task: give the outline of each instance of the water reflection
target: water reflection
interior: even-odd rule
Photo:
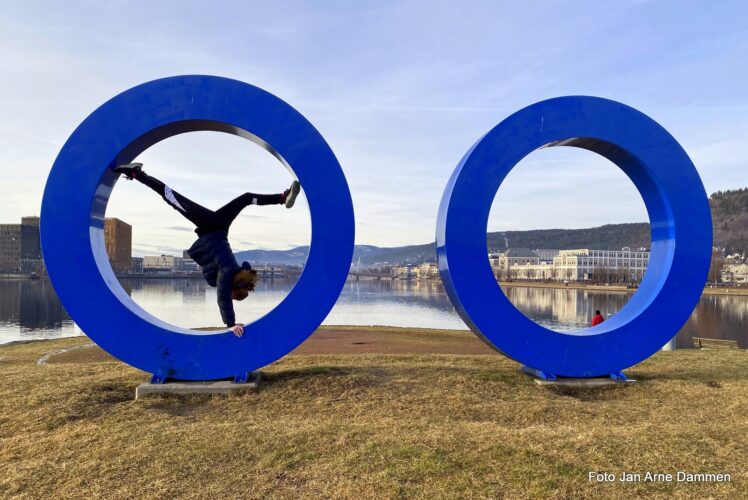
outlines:
[[[583,290],[521,287],[508,287],[503,290],[511,302],[524,314],[547,327],[559,331],[567,331],[581,329],[589,326],[595,310],[600,310],[606,318],[618,312],[628,301],[632,294],[624,293],[596,292]]]
[[[16,340],[48,338],[54,338],[75,335],[72,321],[58,299],[50,282],[45,280],[0,280],[0,343]]]
[[[411,327],[467,329],[454,310],[441,284],[437,282],[422,282],[361,280],[347,282],[336,305],[326,319],[324,324],[367,325],[385,325]],[[16,340],[63,337],[74,335],[73,325],[48,281],[0,280],[0,343]],[[217,306],[216,291],[200,279],[124,279],[120,282],[134,300],[145,309],[165,321],[185,327],[220,326],[221,321]],[[505,291],[508,297],[524,314],[547,327],[562,331],[583,328],[589,325],[594,310],[600,309],[606,317],[618,312],[631,296],[627,293],[545,288],[509,287]],[[704,296],[675,341],[678,347],[691,347],[693,336],[737,340],[742,347],[748,347],[748,296]],[[247,300],[235,304],[237,319],[250,323],[266,314],[282,301],[296,283],[291,279],[259,281],[256,292]]]
[[[701,337],[731,340],[738,340],[739,347],[748,348],[748,296],[721,296],[702,296],[699,304],[691,316],[688,323],[682,328],[676,340],[677,347],[692,347],[691,337]]]

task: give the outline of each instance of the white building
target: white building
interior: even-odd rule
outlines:
[[[741,264],[725,265],[721,273],[721,281],[725,283],[748,284],[748,264]]]
[[[420,268],[419,266],[409,264],[404,266],[397,266],[392,268],[391,272],[391,276],[398,279],[407,280],[415,280],[419,278]]]
[[[644,250],[633,251],[627,246],[618,251],[581,249],[560,251],[558,256],[554,258],[553,264],[561,274],[562,279],[577,281],[591,280],[602,281],[617,281],[621,282],[634,281],[641,281],[647,268],[649,259],[649,252]]]
[[[418,275],[419,279],[435,279],[439,278],[439,272],[437,264],[433,263],[422,263],[418,268]]]
[[[158,270],[165,270],[174,271],[182,269],[182,258],[169,255],[162,255],[158,256],[147,256],[143,257],[143,269]]]
[[[583,281],[592,280],[604,282],[620,282],[641,281],[646,271],[649,259],[649,252],[642,249],[633,251],[628,246],[618,251],[581,249],[561,250],[552,262],[541,262],[534,252],[528,250],[519,252],[512,257],[506,256],[497,258],[489,256],[496,275],[500,278],[539,280],[574,281]],[[498,266],[494,267],[494,262],[498,262]]]
[[[538,264],[540,260],[537,254],[532,250],[525,248],[509,248],[506,252],[498,254],[497,268],[502,271],[506,271],[514,266],[523,265],[529,265]]]

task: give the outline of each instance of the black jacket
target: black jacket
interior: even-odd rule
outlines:
[[[187,252],[196,263],[201,266],[203,275],[210,286],[217,288],[217,301],[223,321],[228,326],[235,326],[235,315],[232,302],[232,284],[235,274],[243,268],[238,264],[228,242],[226,231],[207,233],[196,240]]]

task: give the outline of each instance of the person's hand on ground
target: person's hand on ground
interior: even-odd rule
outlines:
[[[237,324],[229,328],[234,334],[234,335],[241,338],[244,332],[244,328],[241,324]]]

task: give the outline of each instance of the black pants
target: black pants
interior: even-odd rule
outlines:
[[[144,173],[140,173],[136,179],[156,192],[171,206],[196,226],[195,232],[200,236],[214,231],[228,231],[231,224],[241,211],[246,207],[253,204],[260,205],[284,204],[283,194],[268,195],[264,194],[244,193],[216,211],[210,210],[196,203],[168,187],[161,181]]]

